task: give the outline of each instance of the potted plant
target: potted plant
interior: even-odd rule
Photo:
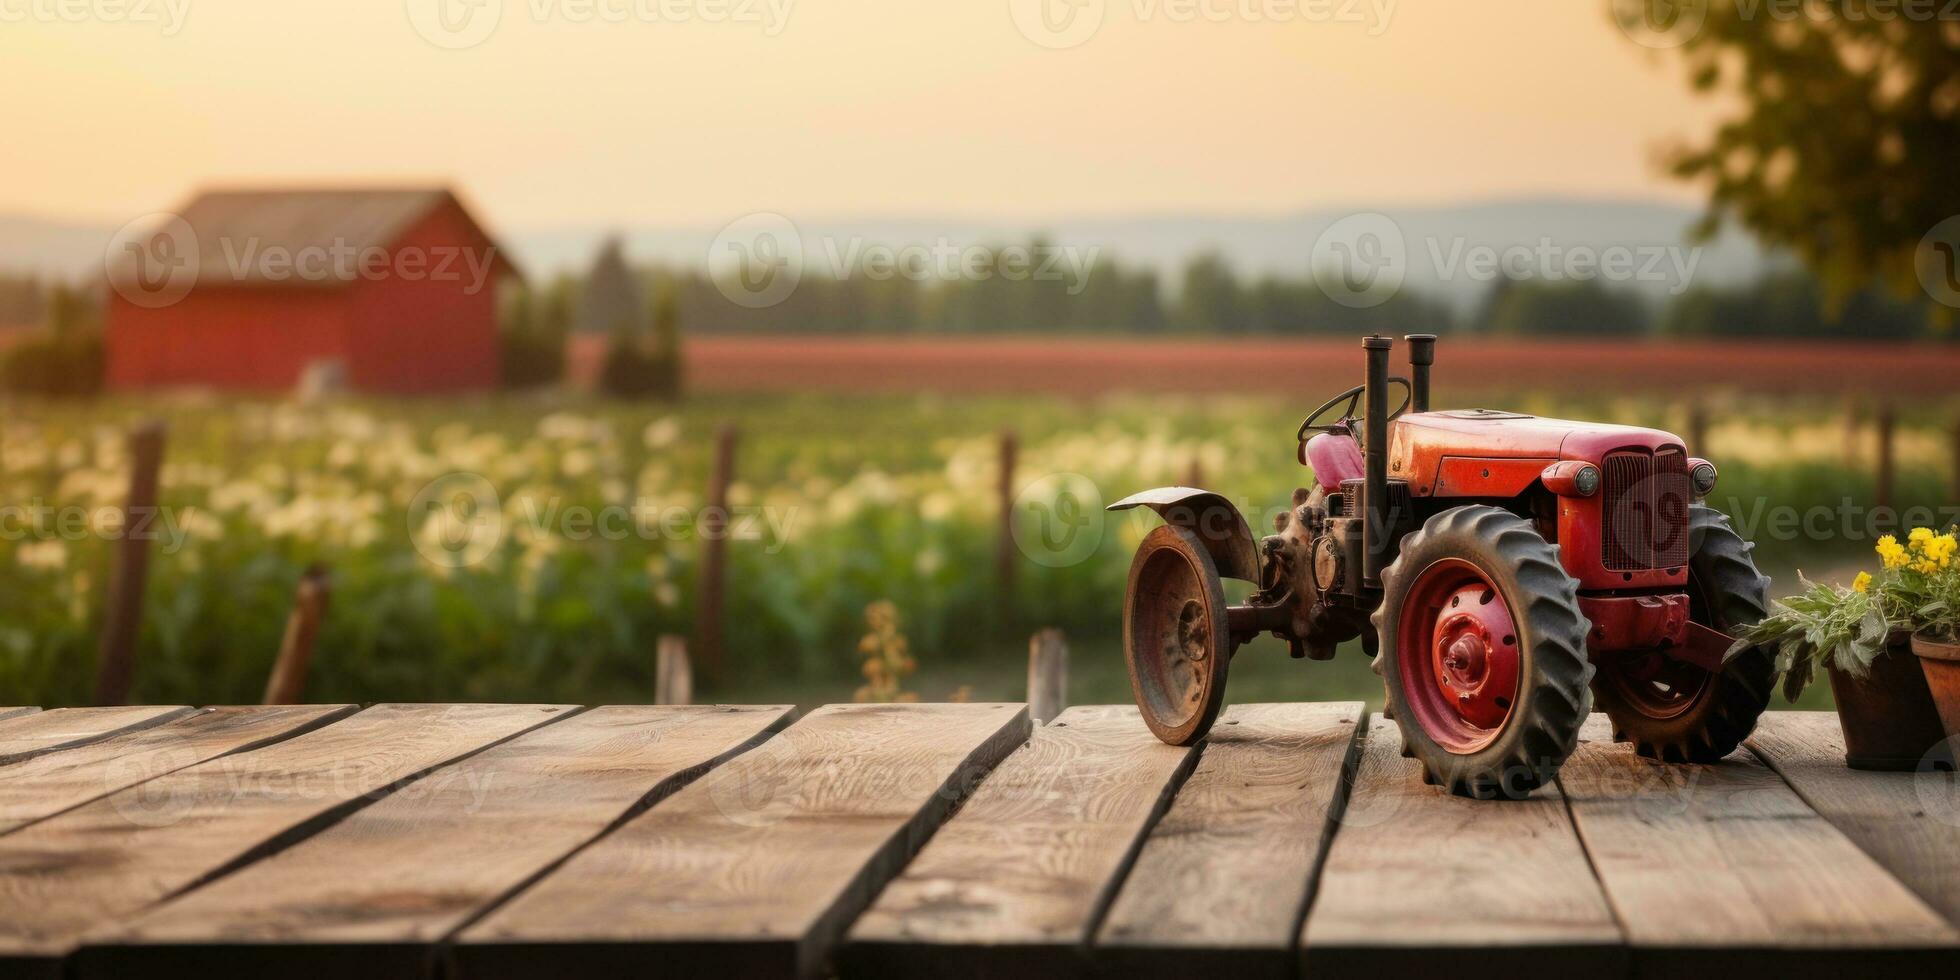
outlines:
[[[1774,649],[1786,699],[1794,702],[1822,665],[1828,672],[1845,739],[1847,764],[1853,768],[1898,771],[1916,769],[1927,751],[1945,736],[1925,676],[1909,647],[1909,630],[1893,626],[1905,603],[1887,589],[1897,567],[1889,555],[1899,545],[1888,535],[1876,549],[1887,566],[1884,581],[1861,571],[1849,589],[1802,580],[1807,591],[1775,602],[1770,615],[1740,636],[1727,656],[1764,646]]]
[[[1911,629],[1910,647],[1918,659],[1948,737],[1960,735],[1960,561],[1955,561],[1960,542],[1953,528],[1939,535],[1924,527],[1911,531],[1906,544],[1881,545],[1881,555],[1889,574],[1885,589],[1894,615]]]

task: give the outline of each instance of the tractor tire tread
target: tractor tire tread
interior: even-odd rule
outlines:
[[[1383,638],[1372,667],[1386,678],[1385,661],[1392,656],[1390,601],[1420,569],[1408,560],[1435,537],[1484,540],[1501,567],[1490,570],[1512,582],[1523,607],[1513,611],[1524,620],[1521,631],[1529,638],[1529,669],[1520,678],[1529,688],[1521,691],[1511,724],[1518,727],[1518,737],[1500,736],[1491,746],[1472,755],[1456,756],[1403,725],[1404,752],[1423,763],[1426,778],[1434,779],[1455,795],[1479,798],[1522,798],[1551,778],[1576,747],[1580,729],[1591,709],[1591,665],[1585,648],[1590,623],[1579,611],[1576,581],[1563,569],[1557,549],[1520,516],[1493,506],[1470,505],[1439,512],[1403,540],[1397,560],[1384,571],[1384,601],[1372,618],[1378,637]],[[1391,682],[1387,695],[1392,702],[1401,695]]]

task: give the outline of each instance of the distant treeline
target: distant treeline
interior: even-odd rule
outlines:
[[[1893,338],[1940,337],[1924,300],[1900,300],[1875,288],[1856,295],[1839,310],[1828,309],[1818,282],[1802,270],[1780,270],[1744,287],[1693,286],[1664,303],[1596,280],[1571,282],[1499,279],[1475,308],[1461,312],[1411,286],[1371,306],[1347,306],[1329,297],[1311,274],[1243,276],[1215,253],[1191,259],[1175,282],[1167,283],[1154,271],[1102,258],[1080,279],[988,278],[928,279],[805,271],[796,288],[775,305],[753,308],[733,302],[717,282],[698,269],[642,269],[647,291],[671,288],[687,331],[705,333],[861,332],[960,335],[1011,333],[1238,335],[1341,334],[1420,329],[1506,335],[1659,336],[1685,337],[1770,336]],[[581,329],[600,329],[598,322],[582,319]]]

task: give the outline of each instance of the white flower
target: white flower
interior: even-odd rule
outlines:
[[[662,450],[674,445],[678,440],[681,433],[680,421],[670,415],[653,421],[646,426],[642,434],[643,444],[650,450]]]
[[[16,552],[16,560],[22,567],[45,571],[61,570],[67,563],[68,550],[66,544],[57,538],[43,541],[29,542],[21,545]]]

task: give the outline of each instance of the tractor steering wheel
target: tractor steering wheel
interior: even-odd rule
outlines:
[[[1344,433],[1354,437],[1356,417],[1355,412],[1366,390],[1366,385],[1358,385],[1330,399],[1312,412],[1301,425],[1296,438],[1301,442],[1307,441],[1309,432]],[[1407,411],[1412,399],[1412,387],[1407,379],[1397,376],[1386,379],[1391,384],[1401,386],[1404,392],[1403,402],[1388,415],[1391,420]],[[1319,423],[1320,419],[1338,406],[1342,408],[1341,414],[1335,421],[1328,423]]]

